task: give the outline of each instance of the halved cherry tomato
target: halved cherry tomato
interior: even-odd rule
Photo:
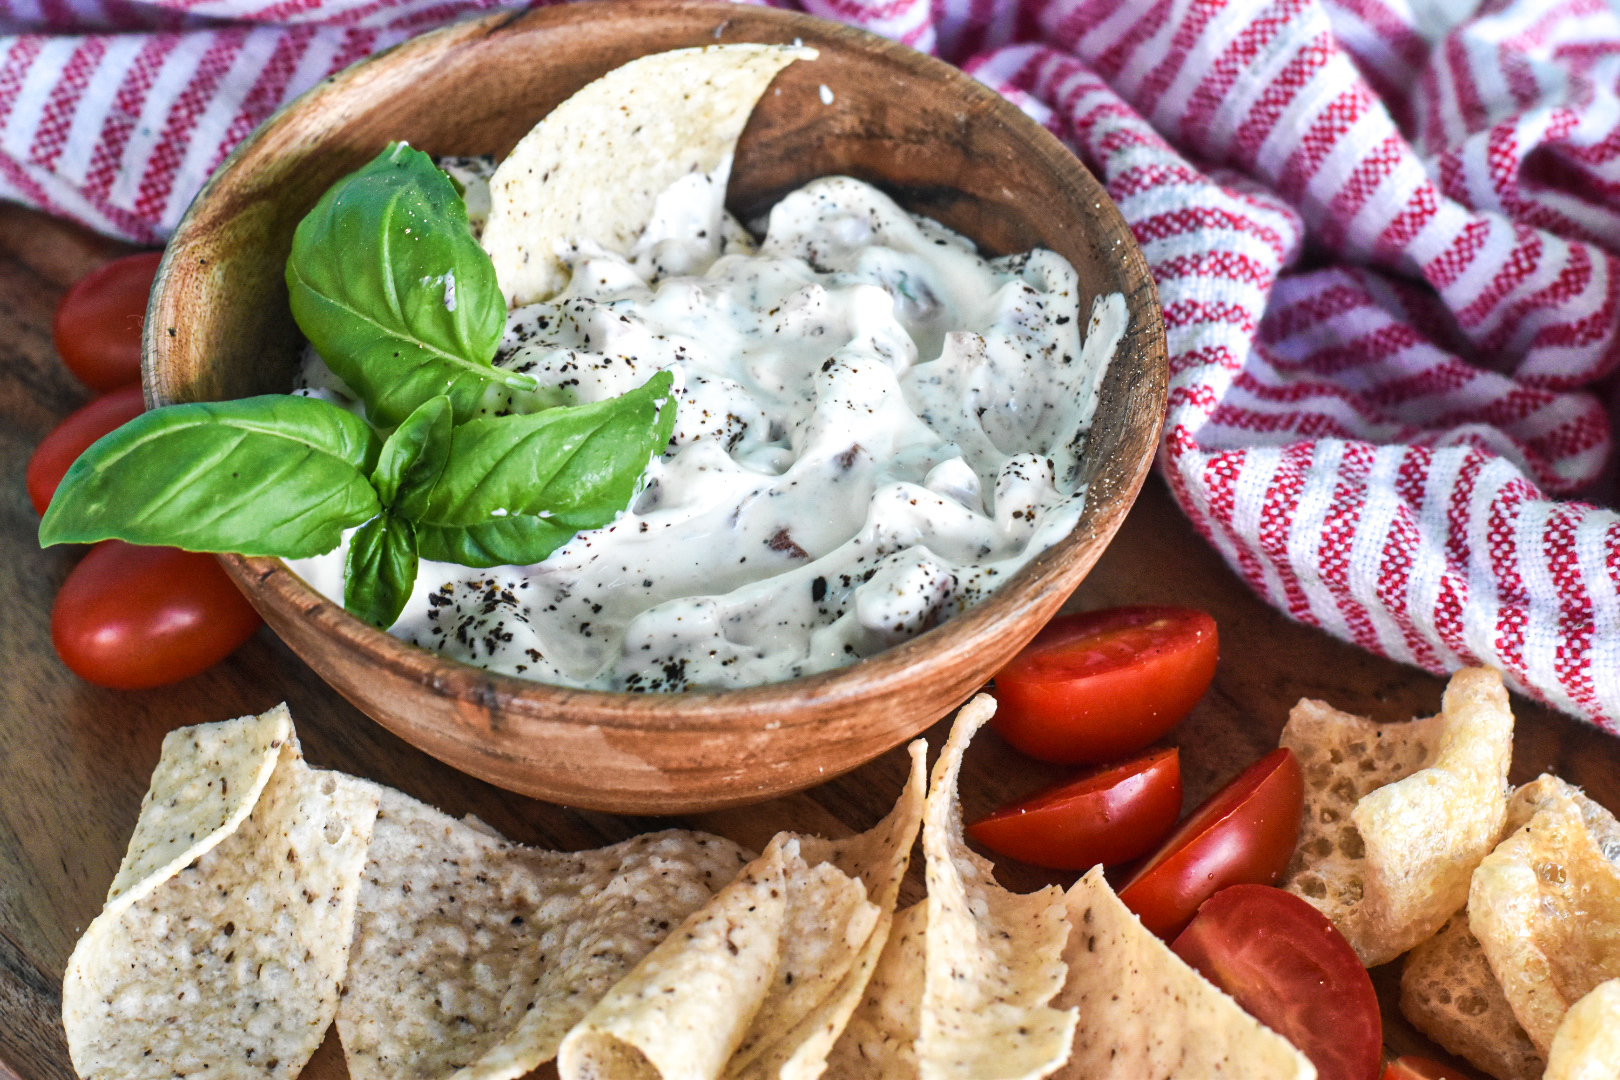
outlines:
[[[1204,901],[1225,887],[1240,884],[1274,884],[1292,857],[1302,823],[1303,775],[1298,759],[1289,748],[1279,748],[1254,763],[1196,809],[1119,891],[1120,898],[1153,933],[1168,939],[1180,932]]]
[[[141,336],[149,295],[163,253],[153,252],[117,258],[79,280],[64,296],[56,312],[53,332],[57,349],[66,366],[85,384],[97,391],[106,392],[141,380]]]
[[[1371,979],[1351,946],[1327,918],[1299,896],[1265,885],[1238,885],[1220,891],[1200,907],[1195,918],[1173,943],[1174,952],[1231,996],[1255,1018],[1288,1040],[1315,1064],[1320,1080],[1378,1080],[1382,1065],[1382,1019]]]
[[[1178,752],[1175,748],[1158,751],[1118,765],[1092,770],[1075,779],[999,809],[966,829],[971,837],[990,849],[1030,863],[1056,869],[1083,870],[1099,864],[1113,865],[1139,857],[1157,844],[1174,825],[1181,811],[1182,789]]]
[[[235,651],[259,627],[261,619],[212,556],[170,548],[137,546],[111,539],[96,545],[69,575],[58,594],[52,617],[53,642],[66,665],[86,681],[118,689],[139,689],[175,682],[202,672]]]
[[[29,462],[26,474],[26,486],[36,513],[43,514],[67,470],[91,444],[144,411],[145,406],[141,386],[135,385],[116,390],[96,399],[72,413],[40,442]]]
[[[1449,1066],[1425,1057],[1404,1055],[1387,1065],[1380,1080],[1469,1080],[1464,1074]]]
[[[1202,611],[1168,607],[1125,607],[1083,613],[1054,620],[996,676],[994,693],[999,704],[993,725],[1012,745],[1030,756],[1059,763],[1084,764],[1107,762],[1144,748],[1179,723],[1202,697],[1215,673],[1219,641],[1214,620]]]

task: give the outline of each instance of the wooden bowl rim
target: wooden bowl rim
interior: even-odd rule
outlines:
[[[1114,362],[1133,352],[1145,368],[1131,394],[1149,393],[1157,406],[1146,450],[1114,485],[1107,505],[1095,516],[1089,497],[1080,522],[1064,538],[1034,558],[975,607],[897,646],[832,671],[752,687],[643,693],[565,687],[481,668],[406,642],[365,624],[299,578],[281,559],[219,555],[221,563],[251,597],[319,622],[324,633],[371,664],[434,692],[502,714],[510,720],[556,720],[573,712],[597,727],[640,732],[735,731],[739,717],[750,727],[767,718],[774,728],[816,724],[821,703],[858,701],[895,693],[939,665],[968,660],[978,641],[1018,628],[1031,601],[1055,588],[1072,590],[1107,545],[1144,483],[1160,441],[1168,386],[1168,360],[1157,290],[1139,245],[1119,245],[1116,266],[1132,320]],[[941,82],[968,107],[1024,132],[1044,167],[1072,192],[1074,205],[1089,207],[1087,235],[1112,231],[1130,237],[1129,227],[1101,184],[1060,140],[1006,98],[950,64],[873,33],[798,12],[704,0],[613,0],[615,11],[662,13],[681,9],[712,14],[720,27],[731,22],[728,9],[833,40],[898,65],[909,75]],[[228,155],[194,199],[170,239],[153,286],[142,350],[148,406],[163,404],[155,391],[161,309],[172,262],[214,191],[247,163],[267,136],[291,115],[344,90],[376,69],[496,34],[529,32],[588,17],[591,5],[568,3],[520,11],[495,13],[430,31],[361,60],[328,78],[275,112]]]

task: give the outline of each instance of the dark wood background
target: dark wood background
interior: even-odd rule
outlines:
[[[51,345],[51,315],[67,284],[124,248],[14,205],[0,207],[0,727],[0,1079],[63,1080],[73,1077],[60,1024],[60,974],[76,938],[99,910],[126,843],[164,735],[174,727],[257,712],[286,699],[310,761],[392,785],[457,815],[473,812],[516,841],[565,849],[593,848],[667,823],[562,808],[513,795],[455,772],[385,732],[329,689],[266,629],[217,668],[179,685],[142,692],[117,692],[86,685],[63,667],[52,650],[49,627],[51,600],[81,552],[37,547],[37,522],[24,489],[24,470],[35,444],[90,394],[63,369]],[[1104,558],[1069,602],[1076,609],[1149,601],[1201,607],[1215,615],[1222,635],[1222,662],[1212,691],[1168,741],[1180,745],[1189,807],[1275,744],[1290,705],[1307,695],[1384,721],[1436,712],[1444,681],[1371,655],[1290,621],[1256,598],[1197,535],[1154,477]],[[686,819],[758,849],[778,827],[836,835],[868,827],[885,813],[903,782],[905,758],[898,749],[857,771],[812,790],[760,806]],[[1574,720],[1516,698],[1515,782],[1554,770],[1611,807],[1620,807],[1620,743]],[[1061,771],[1022,758],[986,731],[970,750],[961,786],[968,820],[1057,778]],[[1373,972],[1385,1009],[1388,1050],[1446,1057],[1407,1025],[1396,1010],[1398,962]],[[1073,879],[1002,860],[997,872],[1009,887],[1024,889]],[[335,1039],[330,1039],[304,1075],[325,1080],[345,1075]],[[921,894],[915,866],[905,903]],[[927,734],[936,751],[944,736],[943,724]]]

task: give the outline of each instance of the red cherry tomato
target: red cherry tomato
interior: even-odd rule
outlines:
[[[79,280],[64,296],[56,312],[53,332],[57,349],[66,366],[85,384],[98,391],[106,392],[141,380],[141,338],[147,302],[162,253],[150,252],[115,259]]]
[[[1404,1055],[1387,1065],[1380,1080],[1470,1080],[1467,1076],[1453,1068],[1428,1058],[1408,1055]]]
[[[1214,620],[1205,612],[1169,607],[1125,607],[1083,613],[1054,620],[995,677],[995,694],[999,704],[993,725],[1013,746],[1035,758],[1061,763],[1086,764],[1115,760],[1149,745],[1181,721],[1204,694],[1215,672],[1219,640]]]
[[[1195,810],[1132,877],[1118,895],[1152,932],[1167,939],[1180,932],[1202,903],[1218,891],[1234,884],[1273,884],[1287,866],[1297,843],[1303,810],[1303,774],[1297,758],[1289,748],[1279,748],[1253,764]]]
[[[26,483],[28,492],[36,513],[43,514],[67,470],[91,444],[144,411],[144,401],[141,386],[135,385],[120,389],[94,400],[72,413],[41,441],[27,466]]]
[[[69,575],[58,594],[51,620],[55,648],[68,667],[87,681],[116,689],[140,689],[179,681],[199,673],[228,656],[251,636],[262,620],[211,555],[164,547],[144,547],[111,540],[97,544]]]
[[[999,809],[966,829],[971,837],[993,851],[1041,866],[1058,869],[1083,870],[1098,864],[1113,865],[1139,857],[1155,846],[1174,825],[1180,813],[1183,792],[1177,749],[1158,751],[1118,765],[1091,770],[1076,779]]]
[[[1256,1019],[1287,1039],[1316,1065],[1319,1080],[1379,1080],[1382,1063],[1382,1019],[1372,981],[1350,945],[1327,918],[1304,900],[1283,890],[1263,885],[1237,885],[1215,894],[1199,908],[1198,914],[1171,946],[1180,957],[1229,994]]]

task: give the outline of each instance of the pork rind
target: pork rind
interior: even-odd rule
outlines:
[[[1620,976],[1620,873],[1594,836],[1580,802],[1566,794],[1555,794],[1522,826],[1491,852],[1474,873],[1468,906],[1469,923],[1515,1016],[1539,1051],[1549,1052],[1556,1029],[1571,1006],[1606,980]]]
[[[658,53],[624,64],[577,92],[538,123],[496,170],[490,181],[491,208],[481,238],[510,307],[550,299],[570,278],[561,253],[584,238],[609,251],[628,255],[652,218],[658,196],[684,177],[695,177],[723,195],[735,145],[755,105],[777,73],[796,59],[815,59],[816,50],[798,46],[731,44]]]
[[[735,882],[694,914],[590,1011],[563,1042],[557,1059],[562,1080],[626,1076],[686,1080],[713,1080],[721,1076],[812,1080],[825,1069],[827,1055],[862,996],[886,940],[899,887],[922,816],[924,745],[914,744],[912,778],[892,813],[870,832],[837,842],[779,832],[762,856],[744,869]]]
[[[1384,726],[1307,699],[1295,707],[1279,742],[1299,754],[1306,779],[1305,816],[1300,843],[1283,885],[1327,914],[1369,968],[1389,961],[1433,935],[1467,902],[1470,876],[1500,836],[1505,811],[1514,719],[1498,672],[1481,668],[1456,672],[1446,690],[1440,716]]]
[[[673,928],[733,879],[749,857],[728,839],[676,829],[642,836],[605,848],[575,854],[542,850],[509,843],[480,821],[458,821],[393,789],[378,788],[381,806],[364,877],[345,997],[336,1019],[352,1080],[499,1080],[522,1075],[552,1058],[568,1029]]]
[[[341,774],[310,769],[303,760],[283,707],[268,714],[173,732],[168,739],[111,904],[78,941],[63,980],[63,1018],[73,1065],[83,1080],[167,1080],[178,1075],[279,1080],[295,1077],[322,1041],[336,1011],[351,938],[359,878],[378,805],[374,788]],[[194,846],[206,849],[183,864],[171,854]],[[268,778],[257,779],[273,742],[274,758]],[[185,822],[197,823],[197,836],[187,836]],[[257,793],[243,809],[244,790]]]
[[[1545,1080],[1611,1080],[1620,1075],[1620,980],[1609,980],[1595,988],[1569,1009],[1557,1030],[1551,1046]]]
[[[1208,1080],[1315,1080],[1315,1066],[1284,1038],[1264,1026],[1179,957],[1126,907],[1107,884],[1099,865],[1086,874],[1066,893],[1067,916],[1072,928],[1064,955],[1068,976],[1056,1004],[1076,1007],[1079,1017],[1072,1055],[1056,1080],[1166,1080],[1196,1077]]]

